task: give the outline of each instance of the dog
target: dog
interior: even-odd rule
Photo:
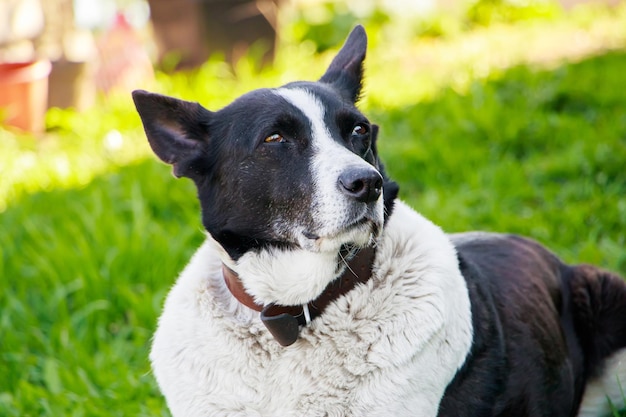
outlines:
[[[155,376],[173,416],[596,416],[609,411],[607,398],[619,405],[624,400],[620,385],[626,383],[626,283],[617,275],[588,265],[568,266],[535,241],[513,235],[476,232],[448,235],[397,198],[398,186],[388,178],[377,150],[378,129],[355,107],[361,93],[367,38],[364,28],[357,25],[318,82],[293,82],[278,88],[253,90],[215,113],[195,103],[138,90],[132,94],[151,148],[160,159],[172,166],[175,177],[187,177],[195,182],[207,237],[168,294],[149,355]]]

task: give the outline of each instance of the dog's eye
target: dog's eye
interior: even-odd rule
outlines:
[[[358,124],[353,128],[352,135],[355,136],[362,136],[368,134],[369,130],[367,126],[363,124]]]
[[[286,142],[286,139],[281,135],[277,133],[275,133],[266,137],[264,140],[265,143],[282,143]]]

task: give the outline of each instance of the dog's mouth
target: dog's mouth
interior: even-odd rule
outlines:
[[[373,223],[373,220],[369,219],[367,216],[363,216],[363,217],[354,221],[350,223],[339,231],[331,235],[325,236],[325,238],[331,238],[347,232],[355,228],[359,228],[363,225],[365,225],[369,223]],[[322,238],[322,236],[312,232],[304,230],[303,235],[308,239],[313,240],[317,240]]]
[[[380,235],[381,227],[381,223],[367,214],[353,220],[331,232],[322,235],[305,229],[302,233],[303,239],[300,241],[302,248],[316,252],[321,251],[336,251],[344,247],[349,247],[360,248],[371,245],[376,238]]]

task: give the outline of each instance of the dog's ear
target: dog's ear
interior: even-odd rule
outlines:
[[[188,171],[191,167],[193,161],[199,157],[206,149],[208,141],[208,126],[212,113],[199,104],[141,90],[136,90],[131,93],[134,103],[142,121],[147,138],[152,149],[157,156],[166,163],[173,165],[174,176],[189,176]]]
[[[330,84],[338,90],[344,98],[355,104],[358,100],[361,92],[363,71],[363,62],[365,58],[367,46],[367,36],[364,27],[359,25],[353,29],[342,48],[333,60],[325,73],[319,81]]]

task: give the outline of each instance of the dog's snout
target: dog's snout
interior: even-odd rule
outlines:
[[[351,197],[360,202],[368,203],[377,201],[382,192],[383,179],[379,173],[373,169],[357,168],[359,169],[350,169],[343,172],[338,178],[339,187],[343,193]]]

